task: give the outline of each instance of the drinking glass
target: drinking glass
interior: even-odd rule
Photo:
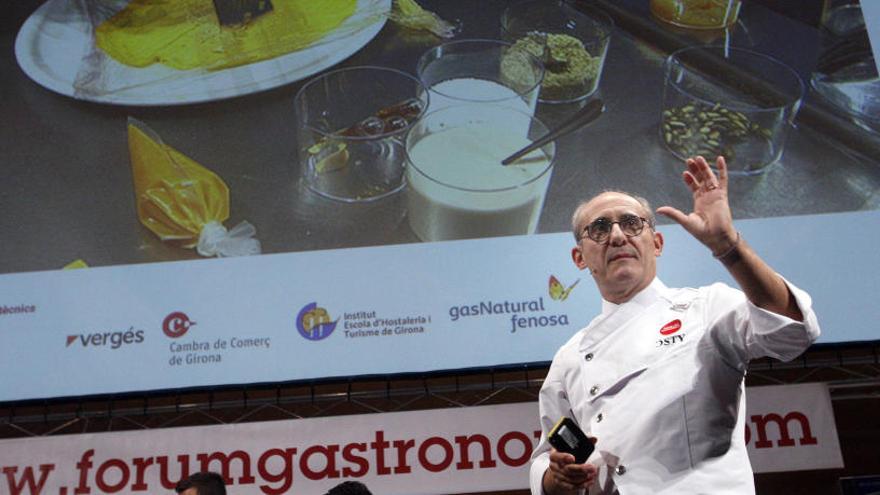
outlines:
[[[298,155],[302,179],[307,188],[322,196],[345,202],[373,201],[395,193],[403,188],[404,150],[403,137],[416,120],[421,117],[428,105],[428,93],[419,80],[410,74],[389,68],[366,66],[360,66],[331,71],[308,82],[295,96],[294,104],[297,120]]]

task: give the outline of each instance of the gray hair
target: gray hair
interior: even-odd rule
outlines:
[[[653,209],[648,200],[641,196],[622,190],[610,189],[606,189],[589,199],[581,201],[572,215],[571,222],[572,232],[575,238],[576,242],[580,242],[581,228],[578,221],[581,214],[588,204],[602,194],[611,193],[623,194],[629,196],[637,201],[642,206],[646,213],[646,218],[652,230],[655,226],[655,217]]]

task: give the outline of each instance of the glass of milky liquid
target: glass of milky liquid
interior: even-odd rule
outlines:
[[[417,66],[417,76],[428,89],[430,97],[428,112],[452,105],[465,104],[491,104],[511,107],[533,115],[545,71],[541,61],[526,51],[514,48],[510,43],[498,40],[471,39],[444,43],[428,50],[421,56]]]
[[[525,234],[535,232],[551,175],[555,154],[555,144],[551,142],[508,166],[503,166],[500,161],[528,144],[531,140],[547,132],[546,126],[522,109],[490,104],[460,104],[431,111],[411,128],[406,137],[406,197],[408,222],[415,234],[423,241],[432,241]]]

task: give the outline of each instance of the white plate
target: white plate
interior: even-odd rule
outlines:
[[[75,83],[84,57],[91,48],[91,35],[87,21],[71,0],[49,0],[34,12],[22,26],[16,38],[15,49],[17,61],[24,72],[35,82],[48,89],[66,96],[89,101],[126,105],[172,105],[211,101],[258,92],[302,79],[344,60],[368,43],[381,30],[392,0],[358,0],[357,10],[337,31],[352,30],[352,34],[330,41],[321,42],[302,50],[261,62],[212,72],[196,70],[180,71],[158,64],[143,68],[134,68],[120,64],[106,56],[101,77],[110,74],[114,81],[126,81],[124,88],[109,92],[88,92],[76,88]],[[371,16],[376,20],[372,23],[357,29],[351,28]]]

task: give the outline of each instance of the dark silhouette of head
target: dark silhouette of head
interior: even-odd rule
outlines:
[[[180,481],[175,487],[175,493],[189,495],[226,495],[226,491],[224,479],[220,474],[212,472],[198,472]]]
[[[372,495],[368,488],[362,483],[355,481],[346,481],[330,489],[325,495]]]

